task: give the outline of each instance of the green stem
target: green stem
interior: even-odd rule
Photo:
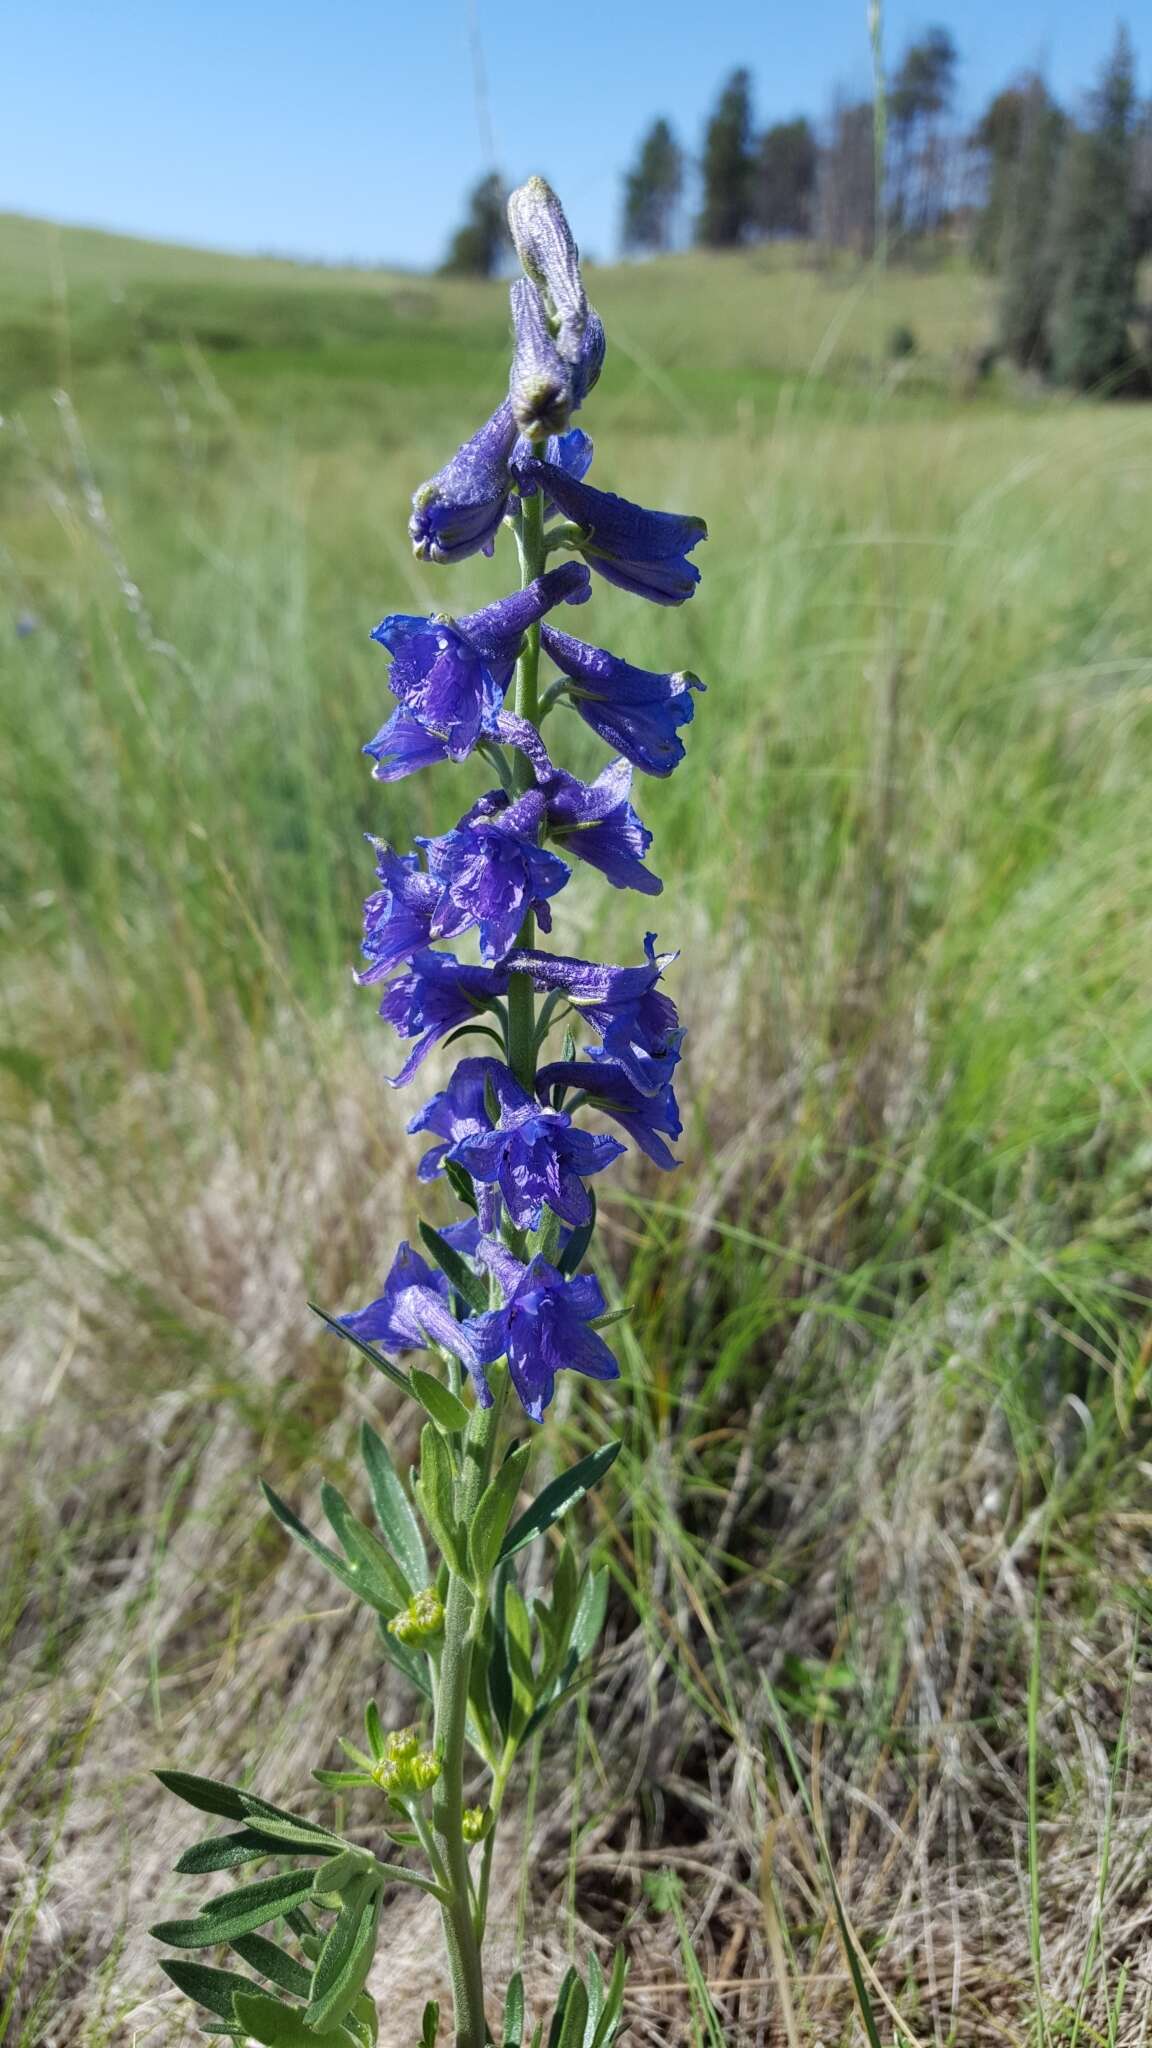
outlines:
[[[473,1643],[473,1595],[466,1581],[452,1573],[449,1587],[436,1707],[435,1738],[442,1765],[433,1810],[434,1825],[441,1844],[449,1892],[442,1913],[455,2010],[456,2048],[485,2048],[487,2036],[481,1951],[472,1911],[468,1848],[463,1835],[464,1775],[470,1672]],[[507,1380],[505,1375],[498,1381],[492,1408],[475,1408],[464,1440],[462,1473],[457,1485],[456,1512],[459,1523],[468,1528],[488,1480]]]
[[[534,1090],[536,1065],[535,999],[530,976],[515,974],[511,977],[508,996],[508,1062],[517,1080],[530,1095]],[[526,586],[544,571],[547,552],[544,535],[542,494],[538,491],[524,501],[518,537],[522,588]],[[540,629],[538,625],[529,629],[516,672],[514,707],[517,716],[538,727],[540,713],[539,692]],[[533,785],[533,770],[527,757],[518,751],[513,754],[513,786],[521,793]],[[535,940],[535,919],[529,912],[518,936],[519,947],[530,948]]]

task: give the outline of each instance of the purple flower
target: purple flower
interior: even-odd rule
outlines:
[[[619,1366],[604,1341],[587,1325],[607,1307],[598,1280],[590,1274],[566,1281],[553,1266],[538,1255],[526,1268],[498,1243],[484,1239],[479,1256],[497,1275],[506,1294],[503,1307],[469,1319],[463,1329],[481,1370],[506,1355],[512,1383],[529,1417],[539,1422],[553,1394],[556,1373],[566,1367],[602,1381],[619,1378]]]
[[[363,986],[385,978],[415,952],[428,947],[439,891],[421,871],[416,854],[399,855],[384,841],[372,840],[376,853],[376,868],[381,887],[365,900],[362,952],[369,965],[357,974],[357,981]]]
[[[508,992],[508,972],[461,964],[453,955],[424,949],[413,956],[409,971],[395,979],[386,990],[378,1012],[402,1037],[418,1040],[399,1074],[389,1079],[389,1086],[403,1086],[415,1073],[435,1043],[458,1027],[474,1021],[494,1000]]]
[[[673,1002],[656,988],[663,970],[677,955],[655,955],[653,933],[645,936],[646,968],[601,965],[532,950],[513,953],[506,964],[510,970],[530,973],[538,990],[559,990],[601,1035],[604,1058],[618,1064],[641,1094],[656,1095],[669,1081],[676,1065],[683,1036]]]
[[[340,1317],[338,1322],[355,1337],[397,1350],[422,1349],[436,1343],[467,1363],[473,1354],[463,1327],[451,1313],[449,1284],[445,1275],[431,1266],[406,1241],[400,1244],[380,1297],[362,1309]]]
[[[447,745],[443,739],[431,734],[401,706],[397,708],[377,736],[361,750],[376,760],[372,778],[388,783],[396,782],[424,767],[438,764],[449,758]]]
[[[537,792],[518,799],[516,810],[542,799],[548,831],[568,854],[598,868],[615,887],[631,887],[651,896],[662,892],[662,881],[643,866],[643,856],[653,839],[630,803],[631,770],[623,759],[610,763],[590,786],[553,765],[536,727],[505,712],[498,721],[498,738],[527,755],[536,778]],[[501,816],[506,828],[513,816],[506,794],[492,790],[479,800],[471,815]]]
[[[626,760],[618,759],[608,764],[590,786],[558,769],[544,788],[550,834],[566,853],[596,867],[614,887],[635,889],[650,896],[661,893],[662,881],[643,865],[643,857],[652,841],[652,834],[643,824],[629,800],[632,771]]]
[[[567,694],[577,712],[598,735],[644,772],[661,776],[669,775],[685,754],[677,729],[691,722],[694,712],[692,693],[706,687],[692,672],[659,673],[639,668],[608,652],[546,626],[541,629],[541,643],[551,659],[569,679]]]
[[[490,964],[500,960],[512,947],[526,915],[534,910],[545,930],[551,929],[547,901],[567,883],[570,871],[564,861],[537,844],[545,812],[544,798],[531,791],[496,817],[486,814],[490,800],[485,799],[451,831],[438,838],[417,840],[426,849],[429,880],[437,890],[430,935],[450,938],[477,924],[482,958]]]
[[[442,1141],[423,1154],[418,1167],[418,1178],[423,1182],[431,1181],[441,1173],[445,1157],[460,1140],[492,1130],[492,1121],[488,1108],[488,1089],[495,1070],[507,1071],[497,1059],[480,1057],[465,1059],[459,1062],[446,1088],[435,1095],[407,1124],[410,1135],[429,1130]]]
[[[505,399],[486,423],[467,441],[441,470],[414,493],[409,532],[417,557],[439,563],[456,562],[480,550],[492,554],[495,536],[505,512],[512,487],[509,462],[518,431],[509,399]]]
[[[392,654],[389,684],[407,712],[424,730],[443,742],[448,759],[463,760],[483,734],[493,734],[525,631],[559,602],[580,603],[589,596],[589,579],[579,564],[569,563],[545,572],[525,589],[458,620],[400,615],[387,616],[371,635]],[[367,751],[377,753],[390,730],[387,726]]]
[[[520,1229],[538,1229],[545,1204],[565,1223],[577,1229],[589,1221],[593,1206],[582,1180],[606,1168],[625,1149],[614,1139],[578,1130],[567,1115],[542,1109],[499,1062],[492,1061],[486,1081],[499,1112],[496,1127],[465,1132],[453,1144],[450,1155],[479,1183],[498,1186],[513,1223]]]
[[[510,379],[510,402],[518,431],[530,441],[564,434],[573,405],[572,367],[562,359],[552,335],[543,301],[535,284],[529,278],[519,278],[511,285],[511,302],[515,339],[515,347]]]
[[[577,544],[591,566],[613,584],[662,604],[679,604],[691,597],[701,573],[686,557],[708,535],[705,523],[699,518],[644,509],[614,494],[603,492],[567,475],[563,469],[532,455],[516,455],[512,468],[523,493],[540,488],[562,513],[584,530],[585,538]]]
[[[623,1069],[606,1059],[554,1062],[540,1069],[535,1080],[541,1102],[557,1104],[566,1090],[579,1090],[585,1095],[589,1106],[614,1119],[650,1159],[663,1170],[673,1170],[678,1164],[664,1138],[678,1139],[682,1130],[677,1101],[670,1081],[654,1095],[640,1093]]]

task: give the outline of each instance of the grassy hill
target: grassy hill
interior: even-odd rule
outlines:
[[[610,357],[587,411],[600,484],[709,518],[701,594],[673,616],[598,591],[584,631],[643,663],[693,667],[708,682],[680,774],[636,791],[667,891],[654,910],[687,1024],[685,1165],[605,1199],[612,1284],[631,1299],[622,1398],[580,1389],[562,1422],[583,1447],[622,1427],[627,1441],[598,1531],[613,1574],[610,1671],[585,1709],[575,1779],[545,1750],[519,1862],[497,1874],[510,1947],[527,1921],[531,1970],[552,1977],[569,1940],[623,1935],[633,1952],[637,2043],[715,2039],[652,1873],[669,1863],[725,2042],[859,2039],[828,1869],[858,1942],[884,2041],[1141,2041],[1149,1950],[1146,1801],[1133,1760],[1149,1733],[1147,1454],[1150,928],[1145,796],[1152,759],[1152,414],[1049,400],[976,375],[989,293],[959,262],[880,278],[774,251],[595,271]],[[451,823],[478,786],[472,774],[373,786],[358,751],[390,708],[372,626],[385,610],[463,609],[498,591],[507,562],[436,573],[411,562],[404,533],[408,496],[500,396],[507,344],[503,288],[213,255],[0,219],[0,589],[4,1156],[5,1572],[8,2039],[25,2047],[180,2039],[139,1928],[178,1898],[166,1815],[146,1774],[171,1753],[282,1798],[380,1677],[361,1629],[283,1549],[252,1504],[257,1469],[305,1505],[317,1464],[349,1484],[353,1416],[382,1409],[301,1310],[356,1301],[412,1218],[410,1111],[381,1085],[395,1048],[351,982],[368,831],[400,840]],[[565,943],[633,958],[646,922],[629,899],[566,892]],[[391,2012],[415,2040],[427,1932],[396,1912]],[[583,770],[603,758],[582,727],[556,743]]]

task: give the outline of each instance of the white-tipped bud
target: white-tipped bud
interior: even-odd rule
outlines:
[[[552,336],[545,307],[536,283],[522,277],[511,285],[511,304],[515,335],[515,349],[508,390],[514,418],[519,431],[533,441],[566,431],[573,403],[572,370],[562,358]]]
[[[557,195],[543,178],[535,175],[511,194],[508,203],[508,223],[517,254],[528,277],[541,289],[555,322],[558,350],[566,361],[576,360],[588,315],[588,304],[580,273],[578,248]]]

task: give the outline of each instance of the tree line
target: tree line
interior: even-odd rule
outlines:
[[[1132,44],[1122,29],[1098,81],[1075,111],[1058,105],[1040,75],[1022,74],[994,96],[973,126],[955,120],[958,50],[948,29],[936,26],[908,42],[885,87],[880,149],[875,103],[838,93],[820,122],[802,114],[762,127],[757,124],[752,73],[742,66],[723,82],[696,154],[689,153],[665,116],[653,120],[623,178],[620,243],[630,257],[662,253],[692,242],[717,251],[788,239],[803,243],[818,258],[846,251],[860,260],[870,258],[882,227],[892,260],[923,262],[945,242],[967,241],[975,261],[1000,279],[997,350],[1020,367],[1071,388],[1133,389],[1149,380],[1136,337],[1138,263],[1152,248],[1152,106],[1138,95]],[[443,267],[456,272],[495,275],[506,261],[502,180],[493,172],[475,188]]]

